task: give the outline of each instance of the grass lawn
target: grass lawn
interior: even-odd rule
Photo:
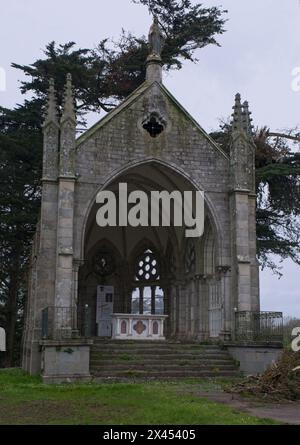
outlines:
[[[120,383],[54,385],[49,386],[42,384],[39,377],[32,377],[17,369],[0,370],[0,424],[15,425],[19,424],[38,425],[62,424],[69,425],[73,424],[90,425],[140,425],[163,424],[226,425],[230,424],[241,425],[263,425],[276,424],[272,420],[255,418],[226,406],[206,400],[197,396],[196,391],[203,390],[208,385],[220,385],[219,381],[203,380],[188,380],[177,382]]]

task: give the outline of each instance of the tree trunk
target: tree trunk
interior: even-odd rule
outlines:
[[[291,135],[283,133],[273,132],[268,131],[268,136],[270,137],[274,137],[283,138],[291,140],[298,142],[300,142],[300,136],[298,135]]]
[[[19,273],[18,268],[18,258],[14,262],[16,267],[11,273],[10,278],[10,282],[6,307],[7,318],[6,322],[7,332],[7,349],[5,363],[5,367],[10,367],[14,366],[14,357],[15,337],[17,314],[17,306],[18,290],[19,282],[18,278]]]

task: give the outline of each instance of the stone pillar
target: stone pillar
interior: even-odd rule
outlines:
[[[59,149],[59,124],[58,120],[54,84],[51,79],[49,90],[47,108],[43,128],[43,163],[42,192],[40,218],[33,246],[33,254],[26,315],[26,321],[23,346],[23,357],[22,361],[24,369],[33,374],[40,372],[41,362],[41,357],[39,343],[41,336],[41,330],[42,310],[47,307],[54,305],[55,289],[56,238],[57,200],[58,153]]]
[[[173,315],[173,306],[172,295],[172,291],[171,287],[167,284],[164,284],[162,287],[164,294],[164,315],[168,315],[164,322],[164,327],[165,337],[169,337],[172,335]]]
[[[219,335],[220,339],[225,340],[231,340],[231,304],[230,273],[229,275],[230,267],[228,266],[217,266],[216,271],[216,280],[215,285],[216,291],[217,301],[219,305],[221,322],[220,325],[220,331]]]
[[[156,58],[151,56],[148,58],[147,65],[147,69],[146,80],[149,82],[156,82],[161,83],[162,81],[162,62],[160,58]]]
[[[202,275],[199,278],[199,324],[198,339],[201,341],[207,340],[209,337],[209,322],[208,318],[209,314],[209,288],[208,283],[206,277]]]
[[[249,252],[251,268],[251,298],[252,310],[256,311],[260,311],[260,304],[259,281],[259,264],[257,258],[257,245],[256,222],[256,194],[250,194],[249,197]]]
[[[218,270],[220,282],[220,290],[222,302],[222,330],[220,335],[222,340],[226,341],[231,339],[231,329],[233,325],[232,314],[231,288],[230,286],[231,280],[231,270],[229,266],[219,266]]]
[[[252,137],[252,129],[250,115],[247,101],[242,106],[240,95],[236,95],[233,118],[232,131],[230,154],[231,158],[231,194],[230,198],[231,224],[232,270],[233,274],[232,285],[232,289],[234,297],[234,307],[239,311],[248,311],[255,310],[259,305],[259,299],[257,281],[256,242],[255,197],[255,148]]]
[[[74,323],[74,330],[75,328],[77,334],[79,334],[80,328],[78,324],[78,312],[79,308],[78,303],[78,289],[79,275],[79,271],[80,267],[84,264],[84,260],[76,260],[74,261],[73,262],[73,291],[72,306],[77,309],[76,310],[75,318]]]
[[[53,339],[44,339],[39,342],[39,347],[42,351],[42,375],[44,382],[59,382],[90,379],[89,368],[89,352],[92,341],[78,338],[70,338],[78,333],[73,331],[77,326],[77,312],[75,307],[77,296],[77,288],[78,262],[73,260],[74,215],[75,171],[75,142],[76,122],[74,102],[72,91],[71,75],[68,75],[65,90],[63,112],[60,124],[60,144],[58,176],[58,183],[56,187],[56,201],[46,213],[46,223],[55,223],[54,239],[51,239],[51,246],[54,246],[55,254],[55,260],[51,262],[52,267],[49,272],[55,271],[51,295],[51,301],[54,308],[52,312],[53,322]],[[42,215],[41,234],[45,232]],[[47,265],[43,264],[43,270],[49,273]],[[49,291],[46,286],[45,292]]]
[[[178,286],[177,298],[178,304],[178,329],[177,334],[179,338],[183,338],[186,336],[187,320],[187,302],[186,293],[187,295],[186,283],[182,282],[180,282]]]
[[[196,278],[194,277],[190,284],[190,289],[189,291],[191,296],[190,297],[190,330],[189,334],[191,338],[194,338],[196,334],[197,316],[197,299],[196,288]]]
[[[178,330],[178,288],[175,282],[171,287],[170,292],[170,297],[172,302],[171,305],[172,314],[171,327],[171,335],[172,337],[176,337]]]
[[[249,252],[249,226],[248,222],[249,218],[249,211],[248,192],[235,191],[230,198],[232,221],[231,231],[232,241],[232,247],[235,276],[235,283],[236,305],[238,311],[250,311],[252,306],[251,301],[251,266]]]
[[[200,301],[201,297],[200,286],[200,275],[196,275],[195,278],[195,307],[194,318],[195,316],[194,323],[194,337],[198,339],[199,338],[200,326],[201,322],[200,315]]]
[[[192,309],[191,311],[192,303],[192,283],[191,278],[186,284],[186,288],[185,307],[186,305],[185,312],[186,317],[185,326],[185,335],[183,335],[187,338],[191,338],[191,325]]]
[[[56,324],[58,331],[63,324],[66,336],[66,330],[70,330],[70,337],[76,315],[72,310],[74,303],[73,294],[74,290],[73,261],[74,201],[75,183],[75,142],[76,122],[74,102],[72,90],[71,76],[68,75],[65,89],[64,106],[61,120],[60,151],[58,190],[57,231],[56,283],[55,308],[67,308],[65,311],[57,310],[56,315],[57,317]]]

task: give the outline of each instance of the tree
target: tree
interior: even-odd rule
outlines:
[[[85,125],[85,114],[90,111],[109,111],[125,98],[144,81],[148,48],[146,36],[135,37],[130,33],[124,31],[116,42],[104,38],[95,49],[77,48],[73,41],[58,46],[54,41],[46,46],[44,57],[29,65],[11,64],[17,69],[21,70],[27,78],[21,85],[21,92],[32,94],[32,99],[12,110],[0,108],[0,259],[0,318],[4,319],[8,341],[7,365],[11,366],[16,359],[15,351],[19,349],[20,335],[15,335],[21,331],[23,309],[26,298],[25,277],[30,251],[31,240],[38,217],[40,194],[40,186],[42,155],[42,117],[46,99],[46,95],[50,76],[55,79],[58,96],[58,105],[62,106],[63,90],[66,74],[71,72],[73,80],[81,124]],[[134,2],[146,6],[150,12],[156,14],[166,36],[163,54],[166,70],[181,69],[183,60],[197,61],[195,54],[198,49],[210,44],[217,44],[216,36],[224,32],[225,12],[219,8],[204,8],[200,5],[193,6],[189,0],[134,0]]]
[[[7,364],[12,365],[19,352],[15,350],[16,339],[16,333],[20,342],[23,304],[26,292],[26,285],[24,281],[24,275],[31,246],[31,239],[34,233],[39,205],[39,179],[41,175],[41,151],[32,149],[41,146],[41,123],[40,104],[35,100],[18,107],[14,110],[0,109],[0,265],[0,300],[2,316],[7,334]]]
[[[258,256],[262,267],[269,267],[276,273],[280,275],[280,266],[271,259],[273,254],[282,260],[289,258],[300,265],[300,222],[299,218],[300,212],[300,154],[291,147],[288,140],[300,145],[300,138],[297,130],[284,132],[272,132],[264,126],[263,128],[254,130],[254,141],[256,148],[256,181],[257,203],[257,242]],[[210,134],[222,148],[228,152],[230,144],[230,134],[231,128],[229,123],[222,123],[220,131]]]
[[[130,33],[123,30],[118,42],[107,39],[102,40],[95,49],[75,49],[76,44],[72,42],[56,46],[55,42],[48,43],[44,52],[45,58],[39,59],[30,65],[20,65],[13,62],[12,66],[22,71],[30,80],[22,81],[21,86],[22,93],[32,92],[39,99],[45,100],[49,78],[53,76],[58,92],[58,104],[62,103],[64,81],[67,73],[71,72],[78,105],[78,110],[83,114],[88,111],[109,111],[138,87],[145,79],[148,42],[145,36],[136,37]],[[131,0],[135,3],[147,6],[150,13],[156,15],[165,35],[165,43],[162,56],[164,63],[165,70],[181,69],[183,60],[197,61],[197,50],[211,44],[218,45],[216,36],[224,33],[225,15],[226,11],[216,7],[203,8],[201,4],[193,6],[190,0]]]
[[[279,256],[281,260],[289,258],[300,265],[300,181],[300,153],[292,150],[287,141],[291,139],[299,143],[299,137],[294,137],[290,134],[278,133],[271,133],[266,127],[256,131],[255,140],[256,148],[257,208],[257,233],[259,254],[262,266],[270,267],[275,272],[280,273],[280,268],[272,261],[271,253]]]

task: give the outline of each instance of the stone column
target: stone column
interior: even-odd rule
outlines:
[[[221,282],[220,284],[222,297],[223,311],[223,325],[221,334],[221,338],[226,341],[231,339],[231,332],[233,324],[232,315],[231,287],[231,270],[230,266],[221,266]]]
[[[251,266],[249,252],[249,203],[248,192],[236,191],[230,197],[232,223],[231,227],[232,245],[233,258],[234,264],[233,266],[235,274],[234,292],[236,295],[236,299],[235,303],[238,311],[250,311],[252,307],[251,300]]]
[[[191,297],[190,304],[190,334],[191,338],[194,338],[196,333],[196,327],[197,321],[196,323],[197,315],[197,303],[196,284],[196,278],[194,277],[191,283],[190,288]]]
[[[58,185],[57,238],[56,279],[56,294],[55,298],[56,316],[56,326],[58,333],[62,327],[64,330],[64,335],[71,335],[76,317],[73,296],[74,288],[73,277],[73,245],[74,209],[75,177],[75,142],[76,122],[75,111],[71,80],[71,76],[68,75],[65,89],[64,106],[61,121],[60,150],[59,180]]]
[[[201,275],[203,276],[199,276],[199,291],[200,295],[199,304],[199,326],[198,337],[201,342],[209,338],[209,319],[208,321],[209,313],[209,288],[206,276]]]
[[[178,303],[177,290],[177,286],[175,282],[170,288],[171,309],[172,313],[171,322],[171,329],[170,333],[172,337],[176,337],[177,332],[178,316]]]
[[[259,264],[257,258],[257,246],[256,223],[256,194],[250,194],[249,197],[249,252],[251,268],[251,303],[253,311],[260,311],[260,304],[259,281]]]
[[[177,334],[179,338],[184,338],[186,335],[186,331],[187,325],[186,321],[187,315],[186,317],[187,309],[187,301],[186,294],[187,292],[186,287],[186,283],[182,282],[181,281],[178,285],[177,299],[178,303],[178,329]]]
[[[194,316],[194,336],[199,339],[200,325],[200,301],[201,297],[200,286],[200,275],[196,275],[195,278],[194,286],[195,294],[195,306],[194,311],[195,309]]]
[[[43,126],[43,157],[42,190],[40,220],[38,224],[33,247],[33,256],[32,261],[30,287],[28,295],[27,310],[27,316],[24,335],[23,350],[23,367],[32,374],[40,372],[41,364],[41,357],[39,343],[41,338],[42,318],[42,310],[48,307],[54,305],[55,291],[56,236],[57,200],[58,153],[59,149],[59,126],[55,93],[54,83],[51,79],[48,94],[48,100],[45,118]]]
[[[256,244],[255,197],[255,146],[253,142],[250,114],[247,101],[242,106],[240,94],[237,94],[235,101],[232,128],[231,145],[230,149],[231,161],[231,194],[230,199],[231,221],[232,273],[233,277],[232,282],[232,291],[234,295],[234,307],[239,311],[250,311],[259,307],[259,301],[257,281]]]

